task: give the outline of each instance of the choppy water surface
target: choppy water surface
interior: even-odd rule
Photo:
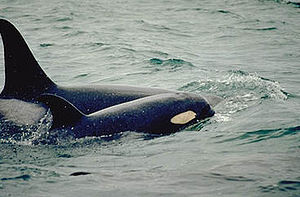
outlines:
[[[48,132],[50,122],[48,115],[41,120],[39,124],[21,128],[2,121],[0,127],[1,131],[0,148],[0,196],[204,196],[291,196],[295,197],[300,195],[300,162],[299,146],[300,136],[300,47],[299,2],[295,1],[264,0],[192,1],[179,0],[169,1],[94,1],[42,1],[36,0],[22,1],[0,0],[0,17],[7,19],[14,23],[22,33],[45,71],[56,83],[66,85],[95,84],[123,84],[174,89],[203,94],[217,95],[225,99],[215,107],[216,115],[210,119],[173,135],[153,138],[146,135],[129,132],[108,138],[73,139],[64,131],[53,133]],[[1,87],[4,81],[4,66],[0,67]],[[8,134],[7,128],[20,131],[12,136]],[[3,45],[0,45],[1,66],[3,64]]]

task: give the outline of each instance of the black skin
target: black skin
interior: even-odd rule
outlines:
[[[198,121],[214,115],[214,112],[206,101],[198,96],[184,93],[166,93],[147,97],[146,97],[107,108],[88,115],[86,115],[81,112],[74,106],[66,100],[61,97],[47,94],[40,97],[39,100],[49,107],[53,116],[53,122],[52,129],[65,129],[72,130],[77,138],[88,136],[99,136],[108,135],[128,131],[143,132],[153,134],[169,134],[180,130]],[[188,111],[194,113],[195,115],[185,122],[172,122],[171,119],[177,115]]]
[[[105,85],[88,86],[74,87],[63,87],[55,84],[45,73],[37,62],[25,41],[19,32],[11,23],[4,19],[0,19],[0,31],[4,47],[5,71],[5,85],[0,95],[0,98],[7,99],[19,99],[24,101],[33,102],[42,94],[49,93],[57,95],[62,97],[74,104],[79,109],[83,112],[88,114],[105,108],[111,106],[144,97],[163,93],[172,92],[167,90],[151,88],[129,87],[131,86]]]
[[[4,19],[0,19],[0,31],[4,48],[5,70],[5,84],[3,90],[0,95],[0,99],[17,99],[28,102],[39,103],[41,98],[50,97],[47,101],[49,104],[53,100],[59,101],[72,106],[75,110],[83,114],[79,120],[71,123],[78,129],[78,137],[103,134],[101,127],[103,120],[105,124],[104,128],[107,128],[107,133],[111,133],[115,129],[119,132],[126,130],[134,130],[155,133],[164,130],[168,133],[181,129],[187,125],[168,125],[169,119],[177,113],[187,111],[192,108],[197,114],[197,119],[201,119],[214,115],[209,105],[201,96],[190,93],[182,93],[174,91],[152,88],[144,88],[127,86],[109,85],[88,86],[74,87],[63,87],[56,84],[48,77],[37,62],[25,41],[17,29],[8,21]],[[82,134],[79,128],[86,130],[86,126],[92,123],[98,125],[94,127],[96,134],[90,131],[86,134]],[[147,125],[143,126],[139,126],[132,124],[128,124],[131,120],[136,121],[142,125],[142,121],[145,121]],[[117,119],[122,126],[115,128],[114,123]],[[68,127],[70,121],[63,118],[61,119],[67,122],[64,126]],[[158,114],[162,115],[156,119],[150,119]],[[55,106],[51,105],[50,109],[54,111]],[[203,113],[204,105],[208,112]],[[178,105],[181,106],[180,110],[176,110]],[[131,119],[134,115],[138,119]],[[128,113],[132,115],[124,116]],[[91,114],[91,116],[84,115]],[[198,101],[201,101],[199,105]]]

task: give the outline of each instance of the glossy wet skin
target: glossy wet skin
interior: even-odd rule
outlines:
[[[66,100],[60,97],[53,95],[43,95],[39,100],[47,105],[50,109],[53,115],[53,129],[68,129],[73,131],[76,137],[109,135],[126,131],[132,131],[149,133],[154,134],[169,134],[180,130],[198,121],[214,115],[214,111],[210,107],[208,103],[202,98],[196,95],[181,93],[167,93],[147,97],[124,103],[107,108],[88,115],[86,115],[81,112],[74,106]]]
[[[85,114],[91,114],[80,119],[78,125],[71,120],[65,120],[62,116],[61,121],[67,126],[70,121],[78,128],[78,136],[102,135],[104,126],[107,134],[129,130],[157,133],[162,132],[168,133],[179,130],[200,117],[205,118],[213,115],[213,113],[206,113],[199,112],[204,106],[210,106],[201,96],[190,93],[182,93],[175,91],[151,88],[144,88],[127,86],[109,85],[70,87],[63,87],[55,84],[46,74],[42,69],[34,57],[22,36],[14,26],[6,20],[0,19],[0,31],[4,47],[5,69],[5,85],[0,95],[0,99],[5,100],[16,100],[21,102],[8,102],[10,106],[1,105],[0,116],[8,118],[21,114],[22,108],[15,110],[17,106],[25,102],[32,103],[39,103],[39,98],[45,94],[50,94],[58,96],[72,105],[81,112]],[[31,112],[26,116],[35,121],[45,113],[45,107],[30,105]],[[184,118],[178,114],[190,111],[196,114],[183,114]],[[116,119],[119,126],[115,127]],[[182,108],[176,108],[179,103]],[[92,129],[85,129],[93,125]],[[55,105],[51,105],[50,108],[55,108]],[[23,116],[18,116],[21,120]],[[196,102],[201,101],[201,104]],[[134,123],[130,124],[131,120]],[[191,105],[193,109],[190,109]]]

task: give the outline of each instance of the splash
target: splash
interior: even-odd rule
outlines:
[[[49,132],[49,130],[51,126],[52,118],[50,110],[48,110],[46,114],[35,124],[28,124],[26,125],[18,124],[14,122],[6,120],[0,120],[0,143],[14,144],[25,145],[31,145],[33,144],[42,137],[45,133]]]
[[[259,76],[255,73],[249,73],[242,71],[238,70],[229,71],[229,72],[220,79],[213,80],[207,79],[209,80],[204,80],[191,82],[181,88],[181,90],[185,90],[197,92],[203,92],[211,94],[215,94],[220,96],[224,98],[229,98],[235,96],[238,98],[241,98],[246,101],[261,99],[268,99],[285,100],[288,98],[288,94],[281,88],[278,82],[265,78]]]
[[[205,80],[195,81],[189,83],[180,88],[180,90],[193,92],[201,94],[206,94],[217,95],[225,99],[221,104],[216,107],[217,113],[215,116],[215,120],[218,122],[229,121],[232,114],[242,111],[250,107],[258,104],[266,100],[285,101],[290,95],[283,90],[278,82],[259,76],[255,73],[250,73],[239,70],[234,70],[229,72],[220,78],[213,80],[209,79]]]

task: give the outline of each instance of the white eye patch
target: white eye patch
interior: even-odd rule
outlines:
[[[196,118],[196,113],[190,110],[185,112],[180,113],[175,116],[170,120],[172,122],[170,123],[177,124],[185,124]]]

